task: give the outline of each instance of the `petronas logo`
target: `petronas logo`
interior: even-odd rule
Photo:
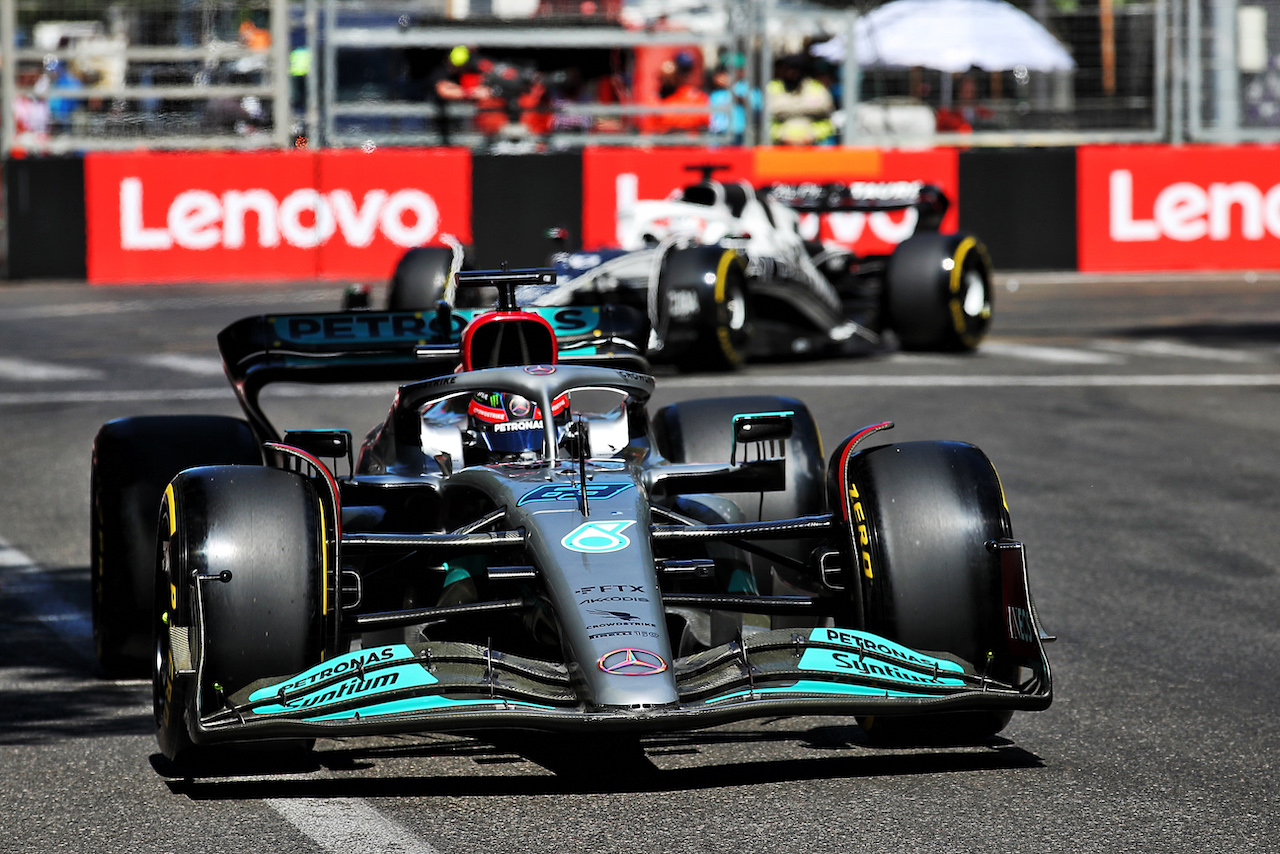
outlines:
[[[630,544],[630,539],[623,534],[626,529],[636,524],[635,520],[585,522],[563,538],[562,545],[567,549],[581,553],[594,554],[612,553],[627,548]]]

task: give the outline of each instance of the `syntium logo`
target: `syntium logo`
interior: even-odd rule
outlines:
[[[297,702],[291,701],[288,705],[298,708],[304,708],[329,704],[346,698],[377,693],[394,688],[400,677],[399,672],[393,671],[373,674],[364,679],[357,678],[342,683],[334,688],[306,696]]]

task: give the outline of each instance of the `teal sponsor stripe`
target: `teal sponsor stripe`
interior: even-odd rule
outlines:
[[[274,705],[257,708],[254,713],[260,715],[270,715],[297,711],[313,707],[320,707],[343,703],[364,697],[371,697],[392,691],[426,687],[436,684],[438,680],[417,663],[371,671],[363,678],[355,676],[340,683],[288,700],[288,705]]]
[[[810,648],[805,651],[798,665],[798,669],[843,674],[859,677],[890,680],[896,682],[933,687],[963,687],[965,683],[960,679],[933,676],[927,673],[922,673],[878,659],[862,657],[855,651],[838,651]]]
[[[376,664],[383,664],[395,661],[414,661],[414,653],[405,644],[392,644],[359,650],[341,655],[316,665],[299,674],[272,685],[254,691],[249,698],[250,702],[275,696],[282,688],[289,692],[305,688],[311,684],[347,672],[354,674],[359,672],[358,664],[367,668]],[[435,681],[434,677],[427,675],[431,682]]]
[[[703,704],[709,704],[758,695],[795,694],[801,693],[875,697],[905,697],[912,698],[919,697],[934,698],[937,694],[902,691],[867,686],[805,680],[800,680],[792,685],[784,687],[758,688],[751,690],[743,690],[705,700]]]
[[[497,705],[529,708],[551,711],[554,707],[526,702],[485,700],[456,700],[437,695],[394,701],[307,718],[306,721],[319,721],[349,719],[356,717],[371,717],[392,714],[449,709],[471,706],[492,706]]]
[[[963,667],[957,663],[916,651],[874,634],[858,630],[837,628],[818,628],[812,630],[809,637],[810,641],[843,646],[855,651],[863,650],[888,656],[906,663],[950,672],[963,673]]]

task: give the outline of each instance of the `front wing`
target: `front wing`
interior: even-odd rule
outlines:
[[[969,663],[945,654],[912,650],[862,630],[826,628],[763,631],[673,662],[680,702],[659,707],[593,709],[584,707],[574,690],[572,674],[567,666],[462,643],[393,644],[346,653],[292,677],[260,680],[228,698],[225,710],[207,716],[190,728],[196,743],[280,738],[353,736],[400,732],[520,728],[552,731],[649,732],[706,727],[748,718],[784,715],[869,716],[975,710],[1042,710],[1052,702],[1052,679],[1036,626],[1033,660],[1026,661],[1021,685],[1006,684],[990,679]]]

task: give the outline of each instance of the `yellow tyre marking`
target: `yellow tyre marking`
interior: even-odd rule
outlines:
[[[176,501],[174,491],[171,483],[166,487],[165,496],[165,500],[167,505],[169,520],[169,533],[170,537],[175,536],[177,524],[176,517]]]
[[[322,615],[328,615],[329,611],[328,589],[329,575],[329,565],[327,545],[327,529],[324,502],[318,498],[322,555]]]
[[[859,554],[854,555],[855,559],[861,558],[861,569],[867,579],[874,580],[874,569],[873,562],[869,548],[869,535],[867,521],[856,484],[849,482],[848,497],[850,501],[850,521],[857,524],[858,541],[854,548],[860,545]]]
[[[949,286],[951,297],[948,305],[951,314],[953,327],[966,346],[976,346],[979,339],[968,330],[968,324],[961,302],[962,273],[965,259],[969,252],[976,249],[978,253],[985,257],[985,250],[973,236],[968,236],[960,242],[953,257],[953,265],[950,273]]]
[[[717,267],[714,297],[717,309],[725,303],[727,274],[731,265],[737,261],[738,256],[736,250],[726,250],[722,255]],[[735,364],[741,361],[742,355],[733,344],[731,340],[728,328],[724,326],[717,326],[717,336],[721,347],[727,359]]]

